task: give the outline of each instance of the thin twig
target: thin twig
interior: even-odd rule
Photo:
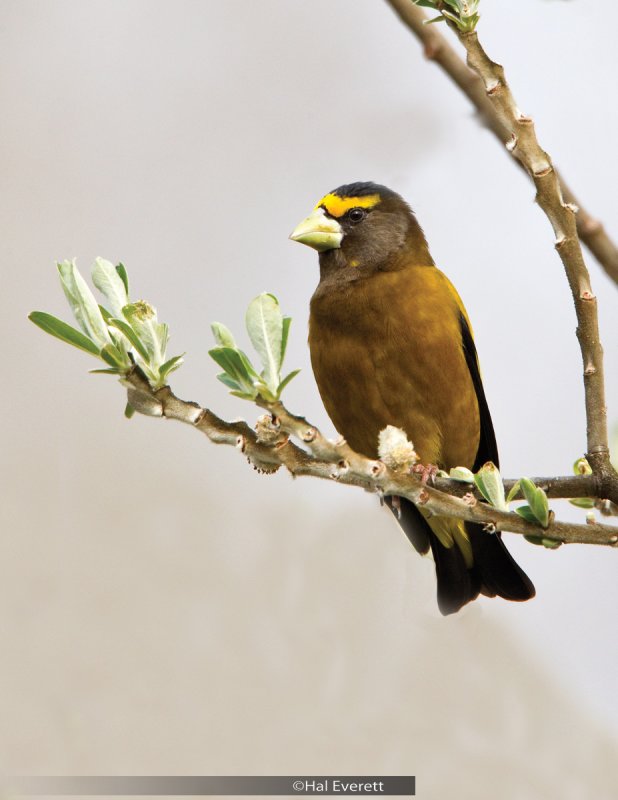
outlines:
[[[487,96],[484,85],[434,25],[426,25],[427,15],[410,0],[386,0],[402,21],[422,43],[426,57],[438,64],[474,105],[486,127],[490,129],[504,145],[511,139],[511,128],[501,120]],[[576,223],[579,236],[610,278],[618,285],[618,248],[606,232],[601,222],[590,214],[572,192],[561,175],[556,170],[565,202],[577,207]]]
[[[585,525],[559,522],[552,519],[546,529],[528,522],[515,513],[501,511],[478,500],[470,494],[463,498],[456,497],[424,484],[410,472],[389,469],[382,461],[370,459],[352,450],[345,441],[334,442],[324,437],[318,429],[303,418],[290,414],[281,402],[272,403],[259,398],[256,402],[270,413],[259,419],[255,431],[245,421],[227,422],[195,403],[182,401],[167,387],[154,391],[137,367],[122,382],[127,389],[129,403],[137,412],[150,416],[172,419],[188,424],[204,433],[213,443],[236,446],[257,470],[270,474],[283,465],[294,476],[306,475],[361,487],[378,494],[404,496],[432,514],[455,517],[484,524],[488,530],[503,530],[562,543],[578,543],[618,546],[618,528],[593,522]],[[554,491],[559,492],[560,478],[539,479],[553,485]],[[571,491],[573,478],[566,479],[566,492]],[[295,437],[303,446],[295,444],[290,437]],[[618,500],[618,484],[614,495]]]
[[[598,498],[600,486],[598,478],[594,475],[568,475],[566,476],[544,477],[533,477],[529,479],[538,487],[542,489],[549,499],[590,498]],[[471,492],[479,499],[483,499],[481,493],[466,483],[448,478],[436,477],[433,484],[439,490],[455,496],[462,497]],[[518,481],[514,479],[504,479],[503,482],[506,493],[510,492]]]

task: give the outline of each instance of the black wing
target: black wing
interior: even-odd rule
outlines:
[[[480,420],[480,433],[478,449],[472,471],[477,472],[487,461],[491,461],[499,468],[499,460],[497,446],[492,421],[483,387],[475,344],[468,324],[463,314],[460,314],[460,322],[463,348],[466,360],[475,390],[478,404]]]
[[[466,522],[466,527],[473,550],[474,560],[473,569],[481,583],[481,592],[489,596],[498,595],[507,599],[519,601],[526,600],[535,595],[534,585],[512,557],[501,540],[501,533],[489,534],[478,524]],[[463,349],[476,394],[479,409],[480,425],[479,445],[472,471],[476,472],[489,460],[499,467],[498,451],[492,422],[483,387],[475,344],[468,323],[462,313],[460,319]]]

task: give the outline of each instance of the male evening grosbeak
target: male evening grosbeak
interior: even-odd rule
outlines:
[[[461,299],[445,275],[436,268],[423,233],[410,207],[399,195],[379,184],[362,182],[342,186],[322,198],[310,215],[298,225],[290,237],[319,251],[320,280],[310,305],[309,340],[312,366],[323,402],[332,422],[353,449],[371,458],[377,458],[378,433],[389,424],[405,430],[423,464],[447,469],[462,465],[476,471],[488,460],[498,466],[498,455],[492,423],[485,396],[470,323]],[[438,606],[443,614],[453,613],[480,594],[521,601],[534,597],[534,586],[509,553],[498,534],[486,533],[480,525],[444,517],[425,517],[408,499],[388,500],[415,549],[424,554],[431,548],[436,565]]]

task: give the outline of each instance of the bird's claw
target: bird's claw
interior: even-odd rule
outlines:
[[[429,481],[432,485],[440,468],[436,465],[430,464],[424,465],[419,463],[413,466],[412,472],[421,476],[421,483],[425,486]]]

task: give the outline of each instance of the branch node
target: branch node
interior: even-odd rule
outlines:
[[[375,478],[380,477],[386,472],[386,467],[384,463],[380,461],[375,461],[371,466],[371,475]]]
[[[589,448],[587,455],[593,455],[598,454],[605,455],[609,455],[609,447],[604,444],[599,444]]]
[[[425,58],[429,60],[435,60],[441,49],[441,44],[434,41],[426,41],[425,45],[423,50]]]
[[[318,433],[317,428],[311,427],[301,433],[300,437],[304,443],[309,443],[313,442],[316,438]]]
[[[429,500],[430,496],[428,492],[424,487],[420,491],[418,498],[417,504],[421,505],[425,505]]]
[[[277,418],[268,413],[258,417],[255,425],[255,429],[258,442],[262,444],[271,445],[281,444],[287,442],[287,436],[281,434],[280,425],[273,423]]]
[[[540,168],[533,171],[534,178],[542,178],[548,175],[553,172],[553,166],[549,163]]]
[[[469,492],[464,495],[462,499],[465,504],[472,508],[477,505],[478,501],[474,494]]]
[[[508,152],[513,153],[518,143],[518,138],[513,132],[510,139],[504,144]]]
[[[613,505],[611,501],[607,499],[599,500],[596,506],[597,508],[603,516],[613,516],[613,510],[612,505]]]

